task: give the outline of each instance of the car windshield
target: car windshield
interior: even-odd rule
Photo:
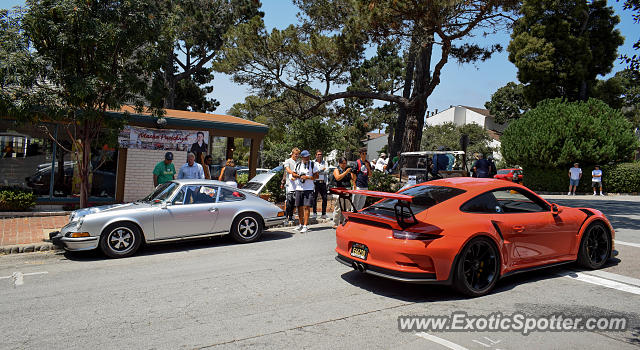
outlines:
[[[465,190],[449,187],[439,186],[423,185],[410,188],[400,192],[399,193],[413,197],[411,205],[411,209],[415,215],[429,208],[461,194],[465,192]],[[395,213],[394,207],[398,201],[394,199],[386,199],[364,210],[366,212],[381,214],[385,211],[387,216],[390,212]]]
[[[502,169],[500,170],[498,170],[497,174],[509,174],[510,172],[510,170],[506,170]]]
[[[172,195],[178,187],[179,187],[177,183],[173,182],[166,182],[156,187],[154,191],[143,199],[141,201],[152,201],[157,200],[161,201],[166,199]]]
[[[243,190],[258,190],[261,186],[262,188],[263,184],[259,182],[248,182],[243,186]]]

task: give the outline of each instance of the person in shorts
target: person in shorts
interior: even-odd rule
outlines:
[[[295,168],[298,162],[300,151],[297,147],[292,149],[290,154],[290,158],[286,159],[283,165],[284,169],[285,183],[286,195],[285,208],[285,212],[288,222],[292,223],[294,219],[295,198],[296,192],[295,190],[296,186],[296,178],[292,176],[295,172]],[[302,216],[298,213],[300,223]]]
[[[600,169],[599,165],[595,165],[594,169],[592,172],[592,180],[593,196],[597,195],[596,187],[597,189],[598,187],[600,192],[600,196],[601,196],[605,195],[603,194],[602,177],[603,173]]]
[[[308,232],[308,223],[311,207],[313,204],[315,186],[314,182],[318,177],[319,171],[314,161],[310,161],[310,154],[307,150],[303,150],[300,154],[302,161],[296,165],[293,177],[296,178],[296,205],[298,209],[299,225],[296,229],[302,233]]]
[[[371,164],[366,160],[367,152],[367,148],[363,146],[360,150],[360,158],[356,162],[356,166],[353,173],[356,177],[355,184],[357,190],[368,190],[368,184],[369,176],[372,170]],[[353,195],[352,199],[353,205],[356,210],[361,210],[364,206],[366,202],[366,195]]]
[[[573,167],[569,169],[569,173],[568,173],[570,180],[570,182],[569,191],[567,195],[575,195],[576,190],[580,180],[582,176],[582,169],[580,168],[578,163],[574,163]]]

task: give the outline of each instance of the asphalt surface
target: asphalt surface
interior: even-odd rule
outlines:
[[[500,281],[492,294],[476,299],[463,298],[447,287],[404,284],[356,272],[334,260],[335,232],[328,226],[316,227],[308,233],[292,235],[290,229],[268,231],[261,242],[242,245],[223,237],[184,243],[177,243],[147,247],[138,256],[118,260],[108,259],[96,252],[77,254],[53,252],[0,256],[0,348],[5,349],[183,349],[251,348],[442,349],[566,349],[603,348],[630,349],[640,347],[640,247],[617,244],[620,255],[601,271],[581,271],[572,265],[520,274]],[[629,323],[626,331],[558,332],[535,332],[526,336],[516,332],[402,332],[398,330],[398,316],[447,315],[461,311],[472,315],[509,314],[520,312],[532,317],[561,313],[567,316],[626,317]],[[592,207],[602,210],[612,221],[620,241],[640,244],[640,219],[637,202],[577,198],[552,200],[558,203]],[[24,285],[14,285],[13,272],[24,273]]]

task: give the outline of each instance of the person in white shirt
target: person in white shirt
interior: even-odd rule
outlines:
[[[385,153],[381,153],[380,156],[380,158],[376,161],[375,166],[375,170],[377,171],[384,172],[388,163],[388,160]]]
[[[289,222],[293,222],[294,217],[295,199],[295,186],[296,179],[292,176],[295,172],[295,168],[298,162],[298,158],[300,153],[300,151],[297,147],[292,149],[290,156],[284,163],[284,170],[286,179],[285,182],[286,193],[285,210],[286,217]],[[299,221],[303,218],[298,212]]]
[[[189,152],[187,156],[187,162],[180,169],[178,175],[178,179],[203,179],[205,178],[203,169],[201,165],[195,161],[195,154],[190,152]]]
[[[595,169],[592,172],[592,180],[593,196],[597,195],[596,188],[599,188],[600,192],[600,196],[603,196],[602,176],[603,172],[600,169],[599,165],[595,165]]]
[[[308,231],[308,222],[310,214],[310,210],[313,203],[314,182],[318,177],[318,169],[314,162],[310,160],[310,154],[307,150],[303,150],[300,154],[302,161],[296,165],[293,177],[296,178],[296,205],[298,208],[298,214],[300,223],[296,230],[300,231],[300,233],[304,233]]]
[[[313,217],[317,217],[317,203],[318,195],[320,195],[322,199],[322,214],[321,218],[326,220],[327,196],[328,166],[327,162],[323,158],[323,150],[317,150],[316,153],[315,165],[317,166],[319,172],[318,179],[314,181],[314,185],[313,210]]]
[[[580,168],[578,163],[574,163],[574,167],[570,168],[568,174],[570,179],[570,183],[568,195],[574,195],[580,180],[582,176],[582,169]]]

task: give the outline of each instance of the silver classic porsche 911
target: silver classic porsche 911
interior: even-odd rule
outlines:
[[[257,193],[273,174],[260,174],[242,189],[231,188],[223,182],[212,180],[175,180],[159,185],[153,192],[143,199],[132,203],[103,206],[82,209],[72,212],[69,223],[58,232],[51,234],[52,241],[70,251],[90,250],[98,247],[108,256],[116,258],[131,256],[142,244],[229,234],[238,242],[245,243],[256,241],[261,237],[264,228],[283,224],[285,219],[283,211],[277,206],[258,197]]]

